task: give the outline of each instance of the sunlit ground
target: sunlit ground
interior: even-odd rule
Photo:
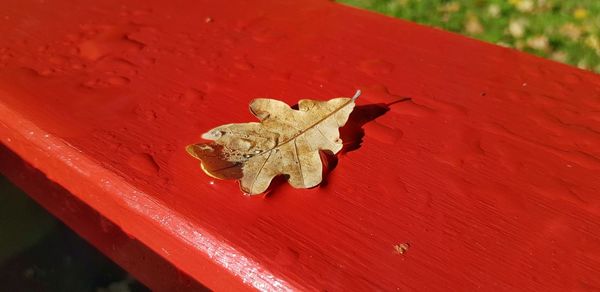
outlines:
[[[340,2],[428,25],[463,34],[482,40],[532,53],[543,57],[600,73],[600,0],[457,0],[453,1],[443,0],[337,0]]]

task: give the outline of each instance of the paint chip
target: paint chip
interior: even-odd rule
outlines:
[[[394,252],[398,254],[405,254],[409,248],[410,247],[409,243],[400,243],[402,244],[398,244],[394,245]]]

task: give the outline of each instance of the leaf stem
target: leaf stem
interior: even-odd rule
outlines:
[[[353,102],[354,101],[361,95],[361,91],[362,90],[358,89],[355,94],[352,98]]]

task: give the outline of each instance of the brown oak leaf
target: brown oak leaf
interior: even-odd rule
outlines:
[[[321,183],[323,167],[319,151],[327,151],[334,154],[340,151],[343,145],[338,129],[346,123],[360,93],[359,91],[351,98],[335,98],[328,101],[322,101],[303,99],[298,102],[298,110],[293,109],[287,104],[278,100],[261,98],[253,100],[248,108],[261,122],[254,122],[221,125],[202,135],[202,137],[213,142],[188,145],[186,149],[189,154],[201,161],[201,167],[207,175],[221,179],[236,179],[240,181],[241,188],[245,193],[253,195],[262,193],[267,190],[273,178],[279,175],[286,175],[290,184],[296,188],[311,188]]]

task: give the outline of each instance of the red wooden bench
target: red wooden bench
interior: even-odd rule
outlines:
[[[325,1],[190,1],[125,1],[9,0],[0,2],[0,171],[58,217],[151,288],[164,291],[201,289],[232,290],[255,288],[267,290],[368,290],[471,291],[526,290],[555,291],[600,289],[600,75],[430,28]],[[236,182],[213,180],[200,171],[197,161],[184,152],[185,145],[199,141],[199,134],[222,123],[254,121],[246,106],[255,97],[273,97],[294,104],[301,98],[326,99],[350,95],[362,88],[353,131],[365,130],[360,147],[342,154],[324,186],[299,191],[281,183],[266,199],[242,196]],[[412,97],[412,101],[396,102],[404,96]]]

